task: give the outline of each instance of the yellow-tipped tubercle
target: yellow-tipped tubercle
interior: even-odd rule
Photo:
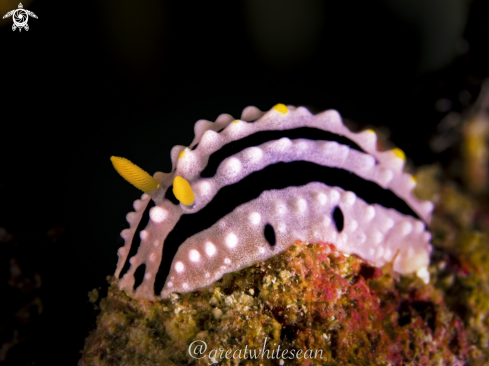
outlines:
[[[392,151],[397,157],[403,160],[405,160],[406,159],[405,154],[402,150],[398,148],[394,148]]]
[[[288,111],[288,107],[283,104],[278,104],[273,107],[273,109],[274,109],[279,112],[283,114],[286,114]]]
[[[112,156],[110,159],[116,171],[126,180],[134,186],[144,192],[148,192],[158,188],[159,184],[154,178],[145,171],[127,159],[122,157]]]
[[[189,205],[193,204],[195,199],[191,186],[187,180],[179,176],[175,176],[173,183],[173,192],[175,196],[181,203],[185,205]]]

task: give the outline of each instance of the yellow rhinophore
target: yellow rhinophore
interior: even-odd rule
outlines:
[[[274,109],[279,112],[283,114],[286,114],[288,110],[287,106],[286,106],[283,104],[278,104],[273,107],[273,109]]]
[[[237,124],[241,121],[237,120],[234,120],[233,123],[235,124]]]
[[[397,157],[403,160],[405,160],[406,159],[405,154],[402,150],[398,148],[394,148],[392,151]]]
[[[116,171],[126,180],[137,188],[144,192],[148,192],[155,189],[159,186],[158,182],[150,175],[145,171],[127,159],[122,157],[112,156],[110,159]]]
[[[183,158],[183,157],[185,153],[185,149],[181,151],[178,156],[179,159]]]
[[[181,203],[185,205],[192,205],[195,199],[191,186],[187,180],[179,176],[175,176],[173,183],[173,192],[175,196]]]

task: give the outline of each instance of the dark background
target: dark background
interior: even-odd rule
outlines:
[[[11,241],[0,241],[0,361],[18,365],[76,364],[86,336],[95,325],[96,311],[88,300],[87,291],[99,287],[103,297],[106,277],[115,271],[117,249],[122,243],[118,233],[126,227],[125,214],[132,210],[132,202],[142,194],[117,175],[108,159],[112,155],[125,156],[149,172],[170,170],[169,150],[176,144],[188,145],[193,138],[193,124],[199,119],[215,120],[220,113],[230,113],[238,119],[243,108],[251,104],[268,111],[275,103],[305,105],[315,112],[333,108],[362,127],[388,127],[391,142],[403,149],[414,166],[440,161],[444,165],[454,157],[451,149],[435,153],[428,147],[440,121],[450,112],[464,113],[478,95],[482,80],[489,75],[489,0],[399,0],[395,1],[249,0],[214,2],[100,0],[80,2],[26,0],[23,5],[40,19],[29,18],[30,31],[12,31],[12,18],[0,19],[0,109],[0,225],[12,235]],[[17,1],[1,0],[1,15],[17,7]]]

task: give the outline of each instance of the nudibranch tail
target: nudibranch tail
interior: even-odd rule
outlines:
[[[391,261],[398,273],[416,273],[424,282],[429,282],[430,234],[426,226],[431,221],[432,202],[418,200],[413,194],[416,179],[403,171],[406,158],[402,149],[379,151],[376,146],[377,136],[373,130],[353,133],[344,125],[338,112],[333,110],[314,115],[305,108],[277,104],[266,113],[252,106],[245,108],[239,121],[228,114],[221,114],[214,123],[200,119],[194,126],[195,138],[189,146],[176,146],[171,150],[172,169],[170,173],[155,173],[158,182],[126,159],[111,157],[114,166],[123,177],[142,190],[155,190],[134,203],[134,211],[126,216],[131,227],[121,232],[126,244],[118,250],[119,260],[116,271],[119,287],[135,298],[149,299],[166,298],[173,292],[189,292],[209,285],[227,273],[238,270],[281,253],[296,241],[322,241],[330,243],[346,254],[355,254],[379,267]]]
[[[110,159],[116,171],[126,180],[134,186],[144,192],[148,192],[157,189],[159,184],[154,178],[145,171],[127,159],[122,157],[112,156]]]

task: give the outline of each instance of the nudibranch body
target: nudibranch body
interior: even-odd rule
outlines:
[[[189,292],[209,285],[227,273],[241,269],[282,252],[298,240],[306,242],[330,242],[345,254],[355,254],[377,266],[381,266],[394,259],[394,270],[402,274],[415,273],[427,283],[431,235],[426,229],[433,207],[432,203],[420,201],[412,194],[416,179],[403,171],[405,160],[402,150],[377,151],[376,136],[372,130],[354,133],[344,126],[338,113],[332,110],[314,115],[305,108],[279,104],[265,113],[254,107],[245,108],[239,121],[227,114],[220,115],[215,122],[200,120],[194,126],[195,138],[188,147],[176,146],[171,150],[172,173],[158,172],[141,186],[152,188],[133,203],[135,211],[126,215],[130,226],[121,233],[126,244],[117,251],[119,258],[115,275],[119,282],[119,287],[135,298],[148,299],[166,298],[173,292]]]

